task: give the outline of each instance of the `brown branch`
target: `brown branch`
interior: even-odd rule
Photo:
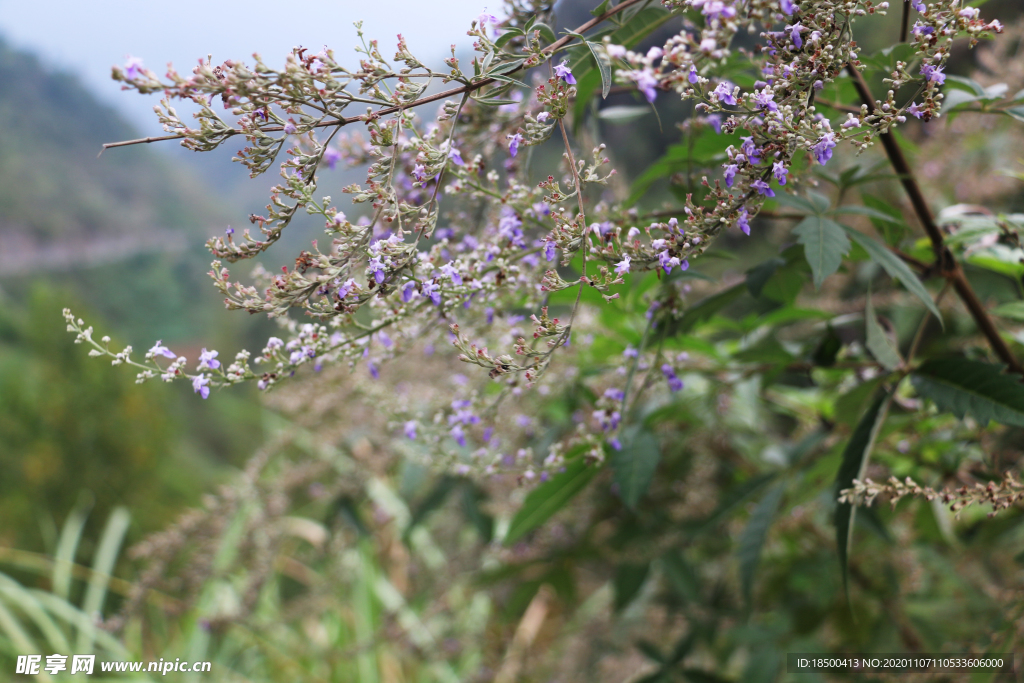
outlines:
[[[374,112],[371,116],[378,117],[397,112],[401,109],[409,109],[465,93],[472,92],[497,81],[492,78],[486,78],[480,81],[431,95],[409,104],[385,107]],[[575,29],[573,33],[582,34],[614,15],[645,0],[626,0]],[[154,138],[145,138],[104,144],[103,149],[168,140],[185,138],[184,133]],[[363,116],[345,117],[331,121],[324,121],[314,124],[315,128],[336,126],[340,127],[367,119]],[[577,38],[572,35],[566,35],[541,51],[550,56]],[[260,129],[264,132],[280,132],[284,126],[272,126]],[[246,131],[234,129],[227,136],[244,135]],[[520,71],[523,66],[502,74],[507,75]]]
[[[891,164],[909,197],[915,213],[931,242],[935,253],[937,270],[953,287],[997,356],[1015,373],[1024,374],[1024,369],[1001,336],[998,329],[970,285],[962,268],[946,245],[941,230],[938,226],[909,164],[893,134],[888,132],[880,134],[881,141]],[[875,101],[863,77],[857,69],[850,64],[847,69],[862,101],[871,109],[875,109]]]

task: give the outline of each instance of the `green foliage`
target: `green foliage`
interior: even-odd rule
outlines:
[[[932,400],[943,410],[947,410],[962,419],[969,414],[983,424],[994,421],[1009,425],[1024,426],[1024,385],[1017,376],[1003,374],[1004,366],[958,358],[954,359],[931,359],[919,366],[912,375],[913,386],[920,394]]]

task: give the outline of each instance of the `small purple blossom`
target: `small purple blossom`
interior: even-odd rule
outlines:
[[[231,236],[235,231],[231,226],[228,226],[225,231],[226,236]]]
[[[624,275],[630,272],[630,258],[628,255],[624,255],[622,260],[615,267],[615,271],[617,275]]]
[[[791,41],[792,41],[796,49],[800,49],[803,45],[803,41],[800,34],[809,30],[798,22],[792,25],[787,25],[785,30],[789,32]]]
[[[731,83],[727,81],[722,81],[712,93],[716,100],[728,105],[734,106],[737,105],[737,101],[733,93],[735,86]]]
[[[372,273],[377,283],[380,283],[384,281],[386,274],[384,270],[384,267],[379,257],[374,257],[368,261],[367,270]]]
[[[420,164],[416,164],[413,169],[412,176],[416,181],[420,182],[424,181],[426,177],[426,173],[424,165]]]
[[[176,355],[166,347],[162,346],[162,340],[158,340],[154,346],[148,351],[155,356],[159,355],[174,360],[176,359]]]
[[[681,265],[678,257],[671,256],[669,251],[667,249],[659,253],[659,264],[664,270],[666,274],[670,273],[673,267]]]
[[[458,149],[454,148],[448,152],[448,159],[452,161],[455,165],[461,166],[466,165]]]
[[[715,130],[716,134],[721,134],[722,128],[722,116],[719,114],[710,114],[704,118],[705,123],[709,125]]]
[[[614,437],[612,437],[607,439],[607,442],[610,447],[617,451],[622,450],[622,445],[619,439]]]
[[[421,290],[423,295],[431,300],[434,305],[440,305],[441,301],[441,297],[438,285],[431,281],[423,284]]]
[[[760,150],[753,141],[753,136],[741,137],[742,142],[741,149],[744,154],[752,164],[760,163]]]
[[[372,378],[375,380],[379,379],[380,374],[379,369],[376,363],[372,360],[367,363],[368,370]]]
[[[297,132],[297,128],[295,124],[292,120],[288,120],[283,127],[283,132],[288,135],[293,135]]]
[[[324,151],[323,158],[330,170],[334,170],[338,162],[342,157],[341,152],[333,148],[329,148]]]
[[[926,6],[923,0],[910,0],[911,7],[917,11],[917,12],[922,13],[926,12]]]
[[[209,351],[205,348],[203,348],[200,357],[199,369],[218,369],[221,365],[220,361],[215,359],[219,355],[217,351]]]
[[[793,0],[780,0],[780,9],[787,15],[792,15],[796,11],[796,7]]]
[[[630,74],[630,78],[635,82],[639,90],[642,92],[649,103],[653,103],[657,96],[657,87],[659,83],[658,79],[650,69],[636,70]]]
[[[556,249],[556,245],[554,241],[549,240],[544,242],[544,253],[546,261],[550,262],[554,260],[557,256]]]
[[[691,64],[688,75],[688,82],[692,84],[696,84],[699,80],[699,75],[697,70],[695,66]]]
[[[785,185],[789,171],[785,166],[783,162],[775,162],[773,165],[773,175],[780,185]]]
[[[203,400],[209,398],[210,390],[208,386],[210,380],[205,374],[200,374],[192,379],[192,385],[195,393],[199,393]]]
[[[765,181],[759,178],[751,182],[751,187],[757,191],[761,195],[769,197],[774,197],[775,193]]]
[[[449,277],[453,284],[460,287],[464,282],[453,261],[450,261],[441,267],[441,271],[445,276]]]
[[[746,208],[740,208],[736,224],[746,235],[750,235],[749,215]]]
[[[755,102],[759,108],[772,112],[778,111],[778,105],[773,101],[774,95],[770,87],[766,86],[763,90],[757,92],[754,97]]]
[[[417,437],[417,422],[413,420],[404,422],[404,433],[407,438],[414,441]]]
[[[732,187],[736,175],[738,170],[738,165],[734,164],[728,164],[724,166],[724,177],[725,183],[727,187]]]
[[[916,103],[912,103],[907,109],[907,112],[919,119],[921,119],[926,110],[925,108],[920,105]]]
[[[461,424],[455,424],[449,432],[450,436],[462,447],[466,447],[467,443],[466,444],[465,432]]]
[[[618,388],[613,387],[608,389],[603,393],[604,397],[608,398],[614,401],[621,402],[624,398],[624,394],[623,390]]]
[[[663,364],[661,370],[668,383],[670,389],[673,393],[681,390],[684,386],[683,382],[678,378],[673,368],[670,364]]]
[[[133,56],[128,56],[125,63],[124,68],[125,75],[128,80],[134,80],[142,73],[143,67],[143,63],[141,59]]]
[[[554,72],[556,76],[560,78],[569,85],[575,85],[577,82],[570,69],[567,65],[567,60],[563,60],[560,64],[554,67]]]
[[[414,295],[416,291],[416,283],[413,281],[408,281],[403,287],[401,293],[401,298],[404,303],[409,303]]]
[[[942,72],[943,68],[942,66],[936,67],[930,64],[923,64],[920,70],[920,74],[926,78],[929,82],[933,82],[938,85],[942,85],[946,78],[945,74]]]
[[[511,157],[515,157],[517,155],[519,146],[523,141],[523,136],[517,132],[518,133],[507,135],[509,142],[509,152]]]
[[[629,358],[637,358],[639,354],[638,350],[631,346],[627,346],[627,347],[623,352],[623,356]]]
[[[835,136],[831,131],[823,135],[816,144],[812,147],[812,151],[819,164],[824,165],[831,159],[833,154],[832,150],[836,147]]]

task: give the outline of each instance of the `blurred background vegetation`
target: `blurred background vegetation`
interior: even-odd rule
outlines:
[[[480,484],[434,473],[407,461],[374,435],[388,425],[305,405],[284,391],[267,406],[252,390],[234,389],[202,402],[187,386],[135,386],[133,373],[91,359],[64,332],[60,311],[67,306],[142,353],[157,340],[192,358],[203,345],[229,358],[240,348],[257,346],[273,329],[264,321],[225,314],[205,275],[209,258],[202,241],[259,207],[264,187],[223,164],[137,147],[96,155],[102,143],[136,136],[131,128],[75,81],[0,43],[0,267],[0,562],[31,594],[0,582],[26,615],[48,590],[88,613],[89,604],[110,614],[136,602],[119,645],[71,619],[53,632],[34,624],[52,646],[85,634],[110,656],[211,658],[241,680],[382,681],[539,680],[778,681],[785,652],[840,647],[869,651],[929,651],[1020,642],[1021,567],[1024,517],[1015,511],[954,526],[947,515],[922,501],[862,513],[851,577],[859,619],[850,618],[829,532],[828,500],[844,442],[828,435],[853,428],[869,394],[839,387],[841,374],[819,378],[830,397],[800,394],[794,377],[780,379],[777,413],[765,413],[742,382],[648,412],[644,421],[664,446],[656,477],[641,510],[629,509],[602,472],[579,509],[507,550],[493,547],[514,483]],[[992,172],[1016,165],[1022,134],[958,120],[925,129],[910,121],[903,138],[937,203],[984,202],[1002,211],[1024,207],[1020,182],[991,183]],[[883,438],[875,461],[900,476],[1016,462],[1024,437],[1019,429],[984,438],[947,415],[917,425],[897,405],[887,430],[917,434],[912,444]],[[623,176],[633,177],[686,139],[679,126],[689,112],[663,96],[657,113],[619,125],[581,109],[576,134],[606,140]],[[763,221],[750,240],[725,235],[699,271],[715,280],[738,281],[749,267],[776,253],[789,224]],[[778,283],[776,299],[739,302],[712,325],[708,339],[725,340],[745,318],[783,305],[794,309],[797,293]],[[816,295],[816,306],[834,313],[860,306],[870,273],[850,273]],[[795,443],[783,442],[767,461],[751,457],[808,412],[827,416],[820,430]],[[103,569],[141,584],[110,583],[111,598],[93,595],[87,569],[63,583],[60,560]],[[575,385],[547,405],[544,426],[557,434],[587,398]],[[985,300],[1004,301],[1018,296],[1012,279],[976,269],[971,278]],[[653,179],[639,206],[654,209],[680,195],[679,168]],[[905,348],[919,321],[918,308],[881,304]],[[858,24],[868,54],[895,38],[892,17]],[[123,532],[128,546],[176,521],[177,525],[123,555],[105,553],[102,539]],[[949,71],[963,75],[992,73],[975,52],[961,52]],[[984,13],[1011,25],[1022,9],[1012,0],[990,1]],[[748,352],[749,360],[789,363],[794,356],[768,342]],[[585,2],[559,6],[560,23],[573,27],[589,17]],[[877,183],[862,192],[899,207],[901,196],[894,184]],[[324,397],[337,390],[336,406],[348,405],[345,381],[325,377]],[[639,105],[634,94],[613,94],[602,107]],[[951,145],[975,175],[952,173]],[[945,340],[970,332],[968,323],[952,318]],[[641,45],[661,43],[674,29],[668,23]],[[620,340],[638,340],[613,320],[607,327]],[[767,529],[749,520],[778,521],[769,545]],[[130,511],[130,526],[115,525],[121,506]],[[293,245],[316,234],[300,224]],[[202,502],[204,512],[180,516]]]

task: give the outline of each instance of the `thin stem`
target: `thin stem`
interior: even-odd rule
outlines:
[[[496,79],[486,77],[480,81],[431,95],[407,104],[381,108],[372,114],[374,118],[438,101],[457,95],[473,92],[487,85],[497,83]],[[572,33],[581,34],[626,9],[645,0],[625,0],[601,15],[576,28]],[[103,144],[103,149],[185,138],[184,133],[175,135],[145,138]],[[340,127],[356,122],[366,120],[366,115],[346,117],[336,121],[316,123],[313,128],[336,126]],[[574,35],[567,35],[540,51],[549,57],[576,39]],[[278,132],[283,130],[283,126],[271,126],[261,129],[264,132]],[[241,130],[231,130],[226,136],[246,134]],[[525,67],[521,66],[502,75],[516,73]]]
[[[995,353],[1015,373],[1024,375],[1024,369],[1002,337],[989,314],[968,281],[962,268],[946,245],[941,230],[937,224],[913,172],[892,132],[880,133],[881,141],[891,164],[898,175],[903,186],[909,197],[915,213],[931,242],[935,253],[937,270],[953,287]],[[862,100],[870,108],[875,108],[875,101],[862,75],[854,66],[849,65],[847,69]]]

